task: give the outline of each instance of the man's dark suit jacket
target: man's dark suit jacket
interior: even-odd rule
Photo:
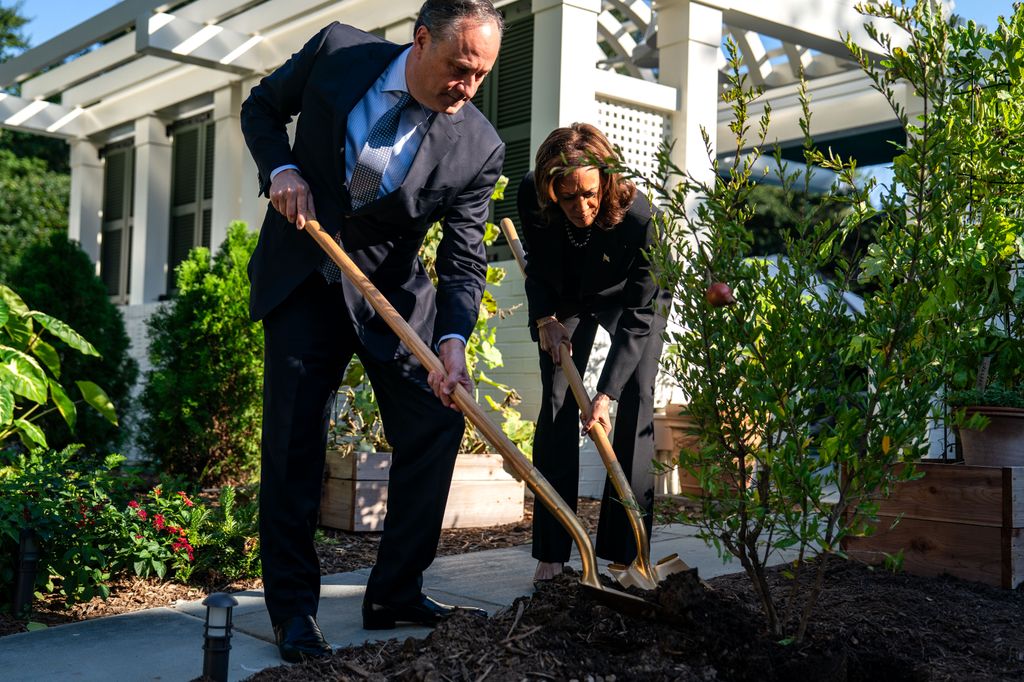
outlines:
[[[592,314],[611,335],[611,346],[597,385],[599,391],[617,400],[626,382],[636,369],[652,333],[661,333],[671,300],[668,293],[658,287],[651,265],[645,253],[652,247],[656,230],[650,204],[640,192],[621,222],[608,231],[592,225],[586,248],[577,250],[567,244],[564,231],[568,222],[560,210],[558,219],[549,223],[539,208],[533,172],[523,179],[518,192],[517,204],[528,252],[526,280],[531,336],[538,341],[536,320],[553,314],[563,320],[573,315]],[[581,259],[573,270],[583,275],[578,281],[567,282],[566,249],[572,249],[571,257]]]
[[[341,231],[341,245],[427,344],[435,344],[441,335],[454,333],[469,338],[477,317],[485,279],[486,259],[482,240],[490,197],[504,161],[504,146],[493,127],[470,102],[453,115],[436,113],[404,181],[399,189],[352,212],[345,176],[345,154],[359,151],[344,149],[348,114],[404,47],[336,22],[324,28],[282,66],[259,83],[242,106],[241,123],[246,142],[258,166],[261,194],[268,194],[271,170],[294,163],[312,191],[318,221],[331,234]],[[271,206],[268,210],[248,269],[251,282],[250,314],[255,321],[263,318],[318,267],[323,253],[311,237],[298,230]],[[384,322],[348,282],[343,280],[345,303],[356,330],[366,349],[381,361],[408,354]],[[437,253],[438,286],[436,293],[417,255],[429,226],[443,219],[443,238]],[[300,111],[291,149],[285,126]]]

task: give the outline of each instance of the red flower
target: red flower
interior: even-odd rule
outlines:
[[[143,509],[139,508],[137,511],[137,514],[140,519],[145,520],[147,519],[147,512]]]
[[[162,493],[162,489],[159,486],[154,488],[152,492],[155,497],[160,497]]]
[[[158,530],[162,530],[165,526],[165,517],[161,514],[156,514],[154,518],[153,523],[154,527]]]
[[[193,506],[193,503],[186,494],[185,492],[180,491],[176,494],[181,497],[186,506],[191,507]]]
[[[189,561],[194,560],[194,555],[193,548],[186,539],[181,539],[173,541],[172,548],[175,552],[186,551]]]
[[[137,508],[139,507],[139,503],[135,500],[131,500],[130,502],[129,500],[128,506],[131,508]]]
[[[143,539],[143,536],[140,534],[136,534],[134,537],[139,540]]]

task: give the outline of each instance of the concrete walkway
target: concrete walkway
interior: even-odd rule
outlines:
[[[180,602],[172,608],[157,608],[66,625],[0,638],[0,679],[20,682],[65,680],[107,682],[155,680],[174,681],[195,679],[202,673],[204,608],[199,601]],[[532,578],[535,563],[527,546],[437,558],[425,576],[424,591],[442,602],[480,606],[492,613],[511,604],[516,597],[533,593]],[[430,630],[422,627],[401,627],[397,630],[368,632],[361,628],[360,606],[369,569],[324,576],[318,620],[327,639],[338,648],[393,638],[424,637]],[[230,680],[241,680],[265,668],[281,664],[260,591],[235,593],[240,605],[234,609],[234,627],[230,657]],[[673,525],[654,528],[651,557],[656,560],[674,552],[699,570],[701,577],[708,578],[738,570],[738,563],[725,564],[687,526]],[[577,556],[571,564],[580,569]]]

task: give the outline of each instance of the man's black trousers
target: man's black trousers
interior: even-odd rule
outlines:
[[[435,556],[455,460],[464,429],[463,415],[443,406],[428,387],[426,370],[412,357],[389,362],[376,361],[362,345],[348,316],[340,284],[328,284],[315,272],[264,319],[265,355],[264,405],[260,499],[261,554],[266,603],[272,623],[279,624],[294,616],[317,615],[321,577],[314,543],[323,480],[327,431],[336,392],[352,355],[360,357],[374,390],[393,455],[388,488],[388,507],[376,564],[368,581],[366,598],[378,604],[399,605],[415,601],[421,593],[422,575]]]

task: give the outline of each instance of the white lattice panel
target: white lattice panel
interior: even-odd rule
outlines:
[[[620,147],[627,165],[651,181],[655,178],[657,167],[657,152],[660,144],[671,137],[670,117],[660,111],[598,98],[597,103],[597,125],[607,136],[613,144]]]

